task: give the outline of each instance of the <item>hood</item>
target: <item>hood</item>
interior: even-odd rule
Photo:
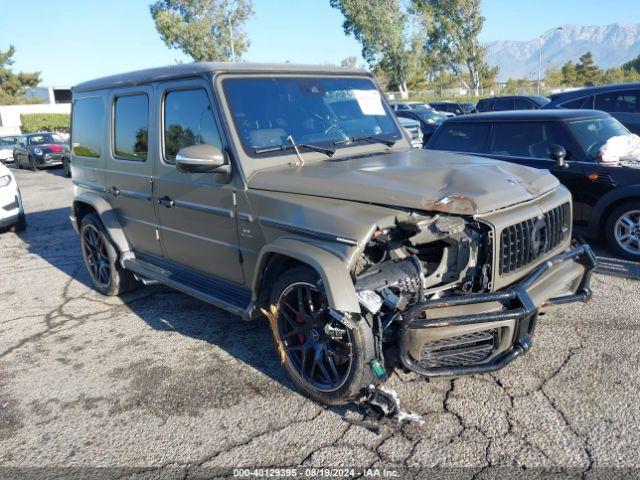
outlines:
[[[548,172],[505,162],[475,156],[414,149],[412,150],[343,160],[339,159],[309,163],[301,167],[283,166],[257,171],[248,181],[249,187],[255,189],[316,196],[414,209],[471,215],[486,213],[531,200],[557,187],[560,182]]]

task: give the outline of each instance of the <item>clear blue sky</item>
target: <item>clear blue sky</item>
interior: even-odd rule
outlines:
[[[173,63],[177,60],[189,61],[180,51],[166,49],[156,32],[148,10],[149,0],[5,0],[1,6],[0,49],[5,50],[10,43],[17,47],[16,68],[29,71],[41,71],[44,85],[71,85],[90,78],[136,69]],[[337,63],[343,58],[354,55],[360,58],[360,47],[356,41],[345,36],[341,27],[342,18],[339,12],[330,8],[328,0],[254,0],[256,15],[247,26],[252,45],[245,56],[246,60],[264,62]],[[528,40],[555,26],[568,23],[583,25],[602,25],[617,22],[640,23],[640,11],[635,0],[617,0],[613,3],[597,0],[482,0],[486,22],[481,38],[485,41],[504,39]]]

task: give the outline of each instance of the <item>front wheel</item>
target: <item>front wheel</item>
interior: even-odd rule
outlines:
[[[29,163],[31,170],[35,172],[39,170],[38,169],[37,163],[35,157],[30,156],[29,159]]]
[[[368,363],[375,358],[375,345],[372,329],[365,319],[353,314],[352,320],[356,327],[350,329],[330,315],[324,289],[316,271],[306,267],[297,267],[282,274],[275,282],[271,290],[270,303],[276,307],[272,324],[272,330],[288,375],[303,393],[315,400],[330,405],[340,404],[356,399],[366,387],[378,382]]]
[[[110,240],[108,235],[98,215],[91,212],[82,218],[80,230],[80,236],[83,258],[94,287],[100,293],[111,296],[121,294],[134,289],[139,285],[131,272],[122,268],[117,261],[117,250]]]
[[[640,261],[640,202],[627,202],[613,209],[606,222],[605,227],[605,235],[609,246],[615,253],[624,258],[631,260]]]

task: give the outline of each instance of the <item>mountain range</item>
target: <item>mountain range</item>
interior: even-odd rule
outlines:
[[[588,51],[592,52],[595,64],[604,69],[618,66],[640,55],[640,24],[615,23],[607,26],[586,26],[566,25],[546,36],[542,44],[542,74],[549,68],[559,67],[567,61],[577,62],[579,57]],[[495,41],[487,44],[487,61],[489,65],[497,65],[500,69],[498,79],[503,81],[509,78],[537,77],[538,53],[541,43],[540,38],[527,41],[511,41],[507,40]]]

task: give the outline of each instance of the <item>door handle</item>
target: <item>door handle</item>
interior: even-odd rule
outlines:
[[[174,206],[175,204],[174,200],[167,196],[162,197],[157,199],[157,203],[166,207],[166,208],[170,208]]]
[[[115,196],[119,196],[120,195],[120,191],[116,186],[112,186],[109,192]]]

